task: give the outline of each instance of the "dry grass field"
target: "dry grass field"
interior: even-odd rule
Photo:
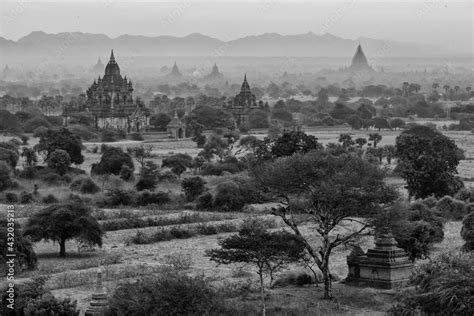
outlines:
[[[70,297],[78,301],[79,308],[84,311],[90,299],[95,281],[97,267],[105,266],[105,285],[111,291],[121,282],[160,273],[167,273],[166,267],[177,262],[184,264],[184,270],[192,274],[203,274],[215,278],[217,283],[227,282],[245,285],[249,280],[256,281],[256,274],[251,269],[243,269],[237,265],[217,266],[205,256],[205,251],[218,246],[218,241],[234,233],[222,233],[207,236],[199,235],[189,238],[172,240],[140,245],[126,242],[139,231],[150,234],[161,227],[147,227],[136,229],[126,229],[107,232],[102,247],[88,252],[80,252],[76,241],[68,241],[66,248],[68,253],[66,258],[62,259],[58,257],[59,246],[55,243],[39,242],[34,245],[39,260],[38,269],[16,276],[19,281],[41,275],[48,275],[47,287],[58,297]],[[352,287],[336,282],[333,287],[336,300],[329,302],[320,299],[323,293],[322,286],[273,288],[268,291],[268,315],[383,315],[394,301],[395,292]],[[462,161],[458,169],[460,176],[464,178],[467,185],[474,186],[474,135],[466,132],[444,132],[450,137],[465,151],[467,159]],[[115,219],[126,218],[126,214],[140,218],[155,217],[180,217],[184,210],[178,207],[170,209],[136,208],[122,207],[118,209],[102,209],[102,217]],[[155,161],[160,165],[163,158],[174,153],[186,152],[194,156],[199,152],[193,141],[161,142],[148,143],[154,146]],[[458,248],[463,244],[460,236],[461,222],[448,222],[445,226],[445,239],[435,246],[432,255]],[[220,214],[225,216],[219,219],[212,218],[211,224],[230,223],[238,225],[244,218],[255,216],[275,222],[275,229],[284,229],[284,224],[272,215],[265,215],[265,211],[251,213],[247,212]],[[342,279],[347,275],[346,257],[350,250],[342,247],[335,250],[330,263],[331,271]],[[100,147],[100,143],[85,143],[85,161],[80,167],[89,173],[91,165],[100,160],[100,153],[92,153],[95,146]],[[67,186],[50,186],[45,183],[39,183],[41,195],[53,194],[60,198],[65,198],[70,192]],[[17,205],[16,216],[19,223],[24,223],[30,215],[42,207],[42,205]],[[311,131],[322,143],[337,142],[340,131],[326,131]],[[380,131],[383,138],[381,145],[394,143],[399,131]],[[165,183],[156,189],[180,194],[180,185]],[[258,305],[258,293],[251,292],[242,304]],[[310,226],[305,226],[302,231],[317,245],[318,239]],[[363,237],[360,244],[364,250],[373,246],[373,237]],[[351,131],[355,138],[366,137],[375,131]],[[125,148],[141,142],[128,141],[109,144]],[[22,180],[20,184],[28,191],[32,191],[34,183]],[[394,178],[388,180],[399,187],[403,184],[403,180]],[[357,228],[349,225],[338,228],[342,230],[351,230]],[[187,211],[207,217],[209,213],[193,211]],[[180,227],[192,227],[198,223],[176,225]],[[6,205],[0,205],[0,214],[6,211]],[[34,145],[38,140],[30,139],[30,146]],[[213,182],[212,176],[206,181]],[[4,285],[3,278],[0,287]]]

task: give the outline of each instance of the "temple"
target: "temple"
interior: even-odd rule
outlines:
[[[148,127],[150,114],[149,110],[141,103],[134,102],[132,95],[133,89],[131,80],[121,76],[119,66],[116,61],[112,49],[110,59],[105,69],[104,78],[98,77],[86,92],[87,98],[86,104],[87,109],[94,119],[95,127],[100,129],[103,128],[114,128],[124,130],[128,132],[134,131],[139,132]]]
[[[355,55],[353,57],[350,69],[356,71],[373,70],[372,69],[369,65],[366,57],[364,53],[360,44],[359,44],[356,51]]]
[[[219,72],[219,70],[216,64],[215,63],[212,69],[211,73],[210,73],[203,78],[204,81],[212,82],[213,81],[217,81],[223,79],[223,74]]]
[[[93,66],[92,71],[95,74],[101,73],[103,71],[104,67],[104,66],[100,58],[100,56],[96,64]]]
[[[254,94],[252,94],[249,84],[248,85],[246,74],[244,80],[242,84],[240,93],[233,98],[234,99],[229,100],[228,106],[229,110],[233,115],[236,120],[237,127],[241,127],[243,125],[248,125],[249,121],[249,114],[252,110],[256,109],[261,108],[261,105],[257,104],[256,98]]]
[[[179,70],[178,66],[177,66],[176,62],[175,62],[170,73],[166,76],[168,80],[169,79],[174,80],[181,79],[183,76]]]

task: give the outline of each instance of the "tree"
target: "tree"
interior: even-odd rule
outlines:
[[[10,175],[11,175],[11,169],[8,164],[2,161],[0,161],[0,192],[10,187],[12,183]]]
[[[185,194],[186,200],[188,201],[192,201],[197,197],[203,193],[205,189],[205,182],[201,177],[197,176],[196,177],[192,177],[183,179],[181,186]]]
[[[154,190],[156,186],[158,180],[159,172],[160,171],[158,165],[157,165],[152,161],[146,161],[144,166],[140,168],[140,177],[137,183],[136,182],[136,187],[138,191],[146,190]]]
[[[474,249],[474,212],[472,211],[463,219],[462,223],[463,225],[461,231],[461,236],[465,242],[464,246],[463,244],[463,249],[467,251],[473,251]]]
[[[101,175],[108,174],[112,174],[116,175],[120,174],[121,170],[124,165],[129,167],[130,169],[134,170],[134,166],[132,158],[119,147],[107,147],[103,153],[101,157],[100,162],[92,164],[91,173]]]
[[[145,160],[148,159],[152,158],[153,145],[149,145],[141,144],[141,145],[134,147],[128,147],[127,150],[128,154],[134,157],[137,162],[143,167],[145,163]]]
[[[156,114],[150,117],[150,124],[154,126],[156,129],[161,130],[166,130],[167,125],[171,122],[172,119],[168,114],[164,113],[158,113],[160,114]]]
[[[51,153],[51,154],[47,160],[47,164],[49,168],[57,172],[58,174],[63,175],[66,173],[71,163],[71,160],[69,154],[64,150],[58,149]]]
[[[374,123],[375,121],[374,127],[378,129],[380,131],[382,129],[390,129],[391,127],[388,122],[385,118],[377,117],[378,118],[374,118]]]
[[[373,134],[369,134],[369,141],[372,141],[373,143],[374,148],[376,148],[378,143],[382,140],[382,136],[380,134],[376,133],[371,133]]]
[[[394,145],[385,145],[383,148],[384,153],[382,154],[386,157],[388,165],[389,164],[391,164],[392,159],[395,155],[396,150]]]
[[[49,241],[54,241],[59,243],[60,247],[60,257],[66,257],[66,240],[75,239],[85,242],[102,246],[102,237],[104,233],[100,225],[91,214],[91,208],[81,203],[70,202],[68,203],[53,205],[41,210],[33,215],[29,218],[24,230],[23,235],[32,237],[32,241],[37,242],[43,239]]]
[[[186,169],[191,167],[193,159],[190,155],[182,153],[179,153],[164,159],[163,158],[162,164],[162,168],[166,168],[167,167],[171,169],[171,171],[179,177]]]
[[[355,114],[352,114],[354,115],[350,115],[346,120],[347,122],[351,127],[353,129],[357,129],[357,130],[361,128],[362,126],[362,120],[360,116]]]
[[[384,183],[384,173],[381,169],[365,160],[354,153],[344,153],[334,156],[325,151],[315,151],[305,154],[296,154],[290,157],[283,157],[252,168],[252,173],[262,192],[266,192],[284,206],[272,210],[273,214],[280,217],[283,221],[303,242],[308,253],[322,272],[325,286],[324,299],[332,299],[333,295],[329,265],[330,256],[334,248],[352,241],[359,236],[367,232],[371,224],[368,220],[356,220],[354,216],[369,215],[380,211],[382,207],[395,199],[396,195],[395,191]],[[320,236],[320,243],[316,245],[311,244],[309,238],[304,236],[299,226],[308,221]],[[354,222],[358,225],[352,231],[336,234],[333,230],[345,221]]]
[[[390,120],[389,125],[390,123],[390,127],[394,129],[402,128],[406,125],[405,124],[404,120],[403,120],[399,118],[395,118],[395,119]]]
[[[40,137],[40,141],[35,147],[36,150],[43,153],[45,157],[45,161],[49,160],[49,156],[57,149],[65,150],[70,156],[71,163],[80,164],[85,160],[81,153],[82,147],[82,143],[80,137],[73,134],[66,128],[63,128],[59,130],[48,130],[45,134]]]
[[[400,174],[407,182],[407,187],[410,197],[423,198],[433,195],[437,197],[441,197],[445,195],[453,195],[463,186],[462,182],[454,175],[458,172],[456,169],[460,159],[460,151],[455,142],[442,134],[426,126],[417,125],[401,133],[396,139],[396,155],[398,159],[398,164],[397,168]]]
[[[355,141],[356,145],[357,143],[360,149],[361,148],[366,144],[367,144],[367,139],[365,138],[357,138]]]
[[[339,135],[339,140],[337,141],[343,144],[341,145],[345,148],[349,147],[355,144],[355,143],[350,134],[346,134],[344,133]]]
[[[197,123],[199,122],[193,121],[187,122],[188,130],[190,130],[192,134],[192,140],[197,143],[197,148],[202,148],[206,142],[206,137],[207,136],[203,135],[204,125]]]
[[[36,165],[37,161],[37,157],[36,153],[32,148],[24,147],[23,148],[22,152],[20,156],[25,158],[25,167],[33,167]]]
[[[16,133],[17,132],[21,132],[21,125],[15,115],[6,110],[1,109],[0,112],[0,130],[3,131]]]
[[[268,128],[269,126],[269,113],[266,111],[259,109],[255,109],[257,110],[252,110],[249,114],[249,118],[250,128]]]
[[[266,276],[270,276],[270,285],[273,281],[273,277],[274,273],[283,268],[286,264],[300,260],[304,257],[305,248],[299,237],[293,234],[283,231],[270,233],[258,222],[252,221],[243,225],[238,234],[231,236],[223,240],[219,241],[220,249],[213,249],[206,251],[206,255],[210,257],[211,260],[221,264],[242,263],[248,265],[254,266],[257,270],[260,282],[260,298],[262,305],[262,315],[266,315],[265,292],[265,284],[264,280]]]
[[[285,156],[290,156],[296,153],[306,153],[312,150],[317,150],[322,149],[322,145],[319,143],[317,138],[300,131],[293,131],[289,132],[286,132],[280,137],[276,139],[266,138],[258,144],[258,148],[256,149],[255,154],[260,161],[272,159]]]
[[[199,106],[194,109],[186,119],[186,122],[195,121],[203,126],[208,129],[223,128],[229,128],[234,126],[233,118],[231,114],[225,111],[220,109],[207,106]]]

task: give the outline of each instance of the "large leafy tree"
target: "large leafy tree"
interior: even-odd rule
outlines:
[[[36,150],[43,153],[47,162],[50,156],[55,150],[60,149],[66,151],[70,157],[71,163],[80,164],[84,161],[84,157],[81,153],[82,147],[82,143],[80,137],[71,133],[68,129],[64,128],[58,130],[49,130],[44,134],[40,137],[40,141],[35,147]]]
[[[396,155],[398,159],[398,171],[407,182],[407,187],[410,197],[423,198],[434,194],[437,198],[446,195],[453,195],[463,186],[462,181],[456,176],[457,170],[456,169],[462,155],[455,142],[442,134],[426,126],[414,126],[400,134],[396,139]]]
[[[286,132],[280,137],[276,139],[266,138],[261,142],[258,145],[255,151],[255,154],[259,161],[274,159],[279,157],[290,156],[296,153],[306,153],[312,150],[318,149],[322,149],[322,145],[319,143],[317,138],[311,135],[307,135],[306,133],[298,131],[292,131],[290,132]]]
[[[274,215],[279,216],[284,222],[303,242],[308,253],[322,272],[325,286],[324,298],[329,299],[333,298],[329,263],[332,251],[338,246],[350,242],[362,234],[367,233],[372,222],[364,219],[357,220],[353,216],[364,215],[370,215],[380,210],[384,205],[394,200],[396,196],[395,191],[384,183],[384,173],[381,169],[353,153],[343,153],[336,156],[332,155],[326,151],[319,150],[303,154],[299,153],[289,157],[283,157],[252,168],[252,173],[261,189],[284,205],[273,211]],[[311,223],[314,230],[320,237],[320,242],[313,244],[309,236],[300,229],[302,224],[307,222]],[[345,230],[336,233],[335,230],[344,220],[357,223],[352,230]]]
[[[54,151],[53,151],[49,157],[47,161],[47,163],[48,167],[56,171],[58,174],[63,175],[66,173],[71,163],[71,160],[69,155],[65,150],[58,149]]]
[[[122,169],[123,166],[127,166],[132,170],[134,170],[134,166],[133,161],[130,155],[124,152],[121,148],[117,147],[108,147],[104,152],[101,157],[100,162],[92,164],[91,173],[96,174],[103,174],[101,175],[113,174],[118,175]]]
[[[162,163],[162,167],[164,168],[166,167],[170,168],[172,172],[178,176],[179,176],[185,171],[192,166],[192,162],[193,160],[191,156],[187,154],[183,153],[179,153],[164,159],[163,159]]]
[[[81,203],[65,203],[63,204],[56,204],[43,209],[29,218],[23,233],[24,236],[31,236],[32,240],[36,242],[43,239],[58,242],[60,246],[60,257],[66,257],[66,241],[72,239],[77,239],[81,241],[87,242],[101,246],[102,242],[103,231],[100,225],[91,214],[91,208]]]
[[[224,128],[229,128],[234,126],[234,121],[231,113],[225,111],[221,109],[208,106],[200,106],[195,108],[186,119],[188,123],[189,122],[194,121],[202,125],[207,129]]]

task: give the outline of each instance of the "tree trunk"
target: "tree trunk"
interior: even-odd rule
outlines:
[[[60,257],[65,257],[66,255],[65,243],[66,241],[65,239],[61,239],[60,242]]]
[[[333,298],[332,295],[332,283],[331,276],[329,270],[328,264],[328,260],[326,259],[323,263],[322,269],[324,284],[324,295],[323,299],[327,299],[330,300]]]
[[[261,273],[259,274],[260,280],[260,292],[262,307],[262,316],[266,316],[266,311],[265,296],[264,285],[263,274]]]

